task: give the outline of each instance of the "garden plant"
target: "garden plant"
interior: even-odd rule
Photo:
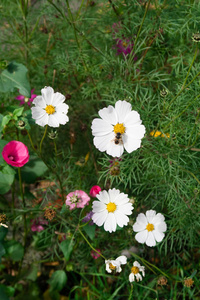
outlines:
[[[165,300],[200,299],[200,280],[199,276],[200,258],[200,29],[200,2],[195,0],[0,0],[0,37],[0,183],[0,300],[83,300],[119,300]]]

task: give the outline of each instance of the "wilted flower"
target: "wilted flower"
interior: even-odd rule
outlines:
[[[53,220],[56,215],[56,210],[51,208],[46,208],[45,210],[44,217],[49,220],[51,220],[49,221]]]
[[[51,127],[59,127],[60,124],[64,125],[65,124],[69,121],[67,114],[69,106],[67,104],[63,103],[65,100],[65,96],[58,92],[54,93],[54,89],[50,87],[46,87],[41,90],[42,96],[38,96],[33,100],[33,104],[36,106],[31,108],[32,112],[32,118],[35,119],[35,123],[39,125],[45,127],[43,126],[47,125]]]
[[[133,264],[133,267],[131,269],[131,274],[129,276],[129,281],[131,282],[135,281],[135,277],[137,281],[142,281],[142,276],[144,277],[145,275],[145,267],[140,265],[136,260]],[[142,275],[140,273],[138,272],[142,272]]]
[[[21,167],[25,165],[29,160],[29,154],[27,146],[25,146],[22,142],[13,140],[15,141],[11,141],[3,147],[2,155],[5,161],[10,165],[16,167]]]
[[[70,210],[71,210],[77,207],[78,208],[83,208],[84,206],[89,204],[90,198],[84,191],[80,190],[76,190],[76,191],[69,193],[66,198],[66,205],[70,206]]]
[[[197,33],[193,33],[192,37],[192,41],[196,42],[200,42],[200,33],[199,32]]]
[[[106,267],[106,271],[109,273],[113,272],[111,271],[121,272],[122,270],[121,265],[123,265],[127,263],[127,257],[123,255],[124,256],[120,256],[115,260],[105,260]]]
[[[100,254],[98,252],[102,252],[99,250],[101,249],[95,249],[98,251],[97,253],[96,251],[92,250],[91,252],[91,256],[95,259],[99,258],[100,256]]]
[[[190,288],[193,284],[194,282],[192,278],[188,278],[184,279],[184,286],[185,286]]]
[[[40,217],[37,218],[33,220],[32,218],[31,222],[32,226],[31,224],[31,229],[33,232],[38,231],[36,232],[40,232],[44,230],[44,227],[41,225],[48,225],[48,221],[47,221]]]
[[[161,242],[165,236],[164,232],[167,230],[167,226],[165,222],[164,223],[165,217],[160,213],[156,214],[156,211],[152,210],[148,210],[150,211],[147,211],[145,216],[142,212],[137,217],[136,222],[133,226],[133,230],[138,233],[136,234],[135,239],[140,243],[146,243],[146,245],[151,247],[156,245],[156,242]]]
[[[89,194],[90,194],[90,196],[95,198],[98,193],[99,195],[100,190],[101,192],[101,187],[97,185],[96,185],[92,187]]]
[[[131,104],[124,100],[124,101],[119,100],[115,104],[115,108],[110,105],[106,108],[101,109],[98,113],[101,118],[95,118],[92,123],[92,133],[94,137],[94,144],[98,150],[102,152],[106,151],[110,155],[114,157],[119,157],[123,154],[124,148],[129,153],[139,148],[141,144],[141,140],[144,136],[145,133],[145,129],[144,125],[141,125],[140,115],[135,111],[131,109]]]
[[[117,225],[121,227],[128,225],[129,219],[127,216],[132,214],[133,207],[131,203],[129,203],[129,199],[127,195],[123,193],[120,193],[120,191],[115,189],[109,189],[108,192],[104,190],[105,191],[98,192],[100,193],[96,196],[99,201],[93,201],[93,211],[94,215],[92,217],[93,222],[99,226],[102,226],[104,223],[104,227],[105,231],[114,232],[116,231]]]
[[[26,102],[30,107],[31,105],[31,104],[33,101],[37,96],[36,94],[33,94],[34,90],[33,88],[31,91],[31,98],[26,97],[22,95],[16,96],[18,97],[14,98],[20,101],[20,105],[24,105]]]
[[[168,91],[167,89],[164,89],[160,91],[160,96],[164,98],[165,97],[167,96],[169,92]]]
[[[163,276],[159,277],[159,278],[157,282],[157,284],[163,286],[167,285],[167,278]]]

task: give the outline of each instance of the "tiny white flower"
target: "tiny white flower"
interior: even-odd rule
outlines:
[[[135,281],[135,277],[137,281],[142,281],[142,276],[144,277],[145,275],[145,267],[140,265],[136,260],[133,264],[133,267],[131,268],[131,272],[129,276],[129,281],[131,282]],[[142,275],[140,273],[138,272],[142,272]]]
[[[105,191],[100,191],[96,196],[96,198],[100,201],[93,201],[92,208],[93,208],[92,212],[94,213],[92,217],[93,222],[99,226],[102,226],[104,223],[104,227],[105,231],[113,232],[117,231],[116,230],[117,225],[121,227],[128,225],[129,219],[127,216],[132,214],[133,207],[131,203],[129,201],[128,195],[125,194],[114,188],[115,189],[109,189],[108,192],[104,190]]]
[[[144,136],[145,132],[145,126],[140,124],[143,122],[140,120],[140,116],[137,111],[132,110],[131,104],[124,100],[124,101],[119,100],[115,104],[115,108],[110,105],[106,108],[101,109],[98,113],[101,118],[95,118],[92,123],[92,133],[94,137],[93,142],[97,149],[102,152],[106,151],[110,155],[114,157],[120,157],[123,153],[125,148],[128,153],[130,153],[135,150],[139,148],[141,144],[141,140]]]
[[[137,217],[136,222],[133,226],[133,231],[138,232],[135,236],[135,239],[140,243],[146,243],[146,245],[151,247],[156,245],[156,242],[161,242],[165,236],[164,232],[167,230],[167,226],[165,222],[164,223],[165,217],[160,213],[156,214],[156,211],[152,210],[150,210],[146,212],[146,216],[142,213],[140,213]]]
[[[115,260],[105,260],[106,267],[106,271],[109,273],[113,272],[111,271],[121,272],[122,270],[121,265],[123,265],[127,263],[127,257],[123,255],[124,256],[120,256]]]
[[[54,93],[54,89],[50,87],[46,87],[41,90],[42,96],[38,96],[34,99],[32,103],[36,106],[31,108],[32,112],[32,118],[35,119],[35,123],[43,127],[47,125],[51,127],[59,127],[60,124],[64,125],[65,124],[69,121],[67,114],[69,107],[67,104],[63,103],[65,100],[65,96],[58,92]]]

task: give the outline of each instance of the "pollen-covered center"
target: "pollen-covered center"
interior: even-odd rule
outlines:
[[[116,266],[113,266],[112,263],[109,263],[109,267],[111,270],[115,270],[116,268]]]
[[[125,133],[125,129],[126,129],[124,125],[122,124],[124,123],[117,123],[114,127],[114,133],[118,134],[116,133],[124,134]]]
[[[139,268],[135,266],[134,265],[131,269],[131,272],[135,275],[139,273]]]
[[[71,203],[76,203],[78,201],[78,197],[75,195],[74,195],[71,197],[70,198]]]
[[[55,107],[52,105],[47,105],[45,109],[45,111],[48,112],[46,113],[50,115],[55,113]]]
[[[125,42],[122,43],[123,47],[127,47],[128,44]]]
[[[115,203],[111,202],[108,203],[106,209],[107,207],[108,212],[114,212],[115,211],[117,207]]]
[[[150,223],[148,223],[146,227],[147,231],[149,232],[154,230],[154,225]]]

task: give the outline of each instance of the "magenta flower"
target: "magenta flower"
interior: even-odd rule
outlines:
[[[26,102],[30,107],[31,105],[31,104],[34,99],[34,97],[35,99],[37,95],[32,93],[34,92],[34,90],[33,88],[31,91],[31,98],[28,98],[22,95],[16,96],[18,97],[14,98],[20,101],[20,105],[24,105]]]
[[[66,205],[70,206],[70,210],[71,210],[77,207],[78,208],[83,208],[84,206],[89,204],[90,198],[84,191],[80,190],[76,190],[76,191],[69,193],[66,198]]]
[[[101,192],[101,187],[97,185],[96,185],[92,187],[89,194],[90,194],[90,196],[95,198],[98,193],[99,195],[100,190]]]
[[[31,229],[33,232],[38,231],[36,232],[40,232],[44,230],[44,227],[41,225],[48,225],[48,221],[47,221],[40,217],[37,218],[33,220],[32,218],[31,222],[32,226],[31,224]]]
[[[115,47],[117,50],[117,55],[118,55],[122,53],[126,56],[132,52],[133,46],[134,44],[128,39],[116,39],[116,43]],[[137,60],[136,56],[134,59],[135,60]]]
[[[99,258],[100,256],[99,252],[98,254],[99,251],[101,253],[100,249],[95,249],[98,251],[98,252],[94,251],[93,249],[91,252],[91,256],[95,259]]]
[[[11,141],[3,147],[2,155],[5,161],[10,165],[16,167],[21,167],[25,165],[29,160],[29,154],[27,146],[25,146],[22,142],[13,140],[15,141]]]

